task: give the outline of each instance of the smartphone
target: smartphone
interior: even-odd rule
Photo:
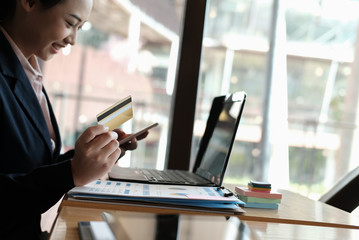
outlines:
[[[134,138],[135,138],[140,135],[152,128],[157,126],[158,124],[159,123],[155,123],[137,132],[132,134],[127,137],[120,140],[119,143],[120,145],[125,143],[129,141]]]

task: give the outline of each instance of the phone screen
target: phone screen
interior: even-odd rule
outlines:
[[[137,132],[130,135],[125,138],[120,140],[119,143],[120,145],[125,143],[129,141],[134,138],[138,137],[139,136],[145,132],[158,125],[158,123],[155,123]]]

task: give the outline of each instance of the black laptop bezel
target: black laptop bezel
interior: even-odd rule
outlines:
[[[221,186],[223,182],[224,177],[228,164],[231,153],[234,143],[239,124],[241,119],[247,94],[243,91],[239,92],[233,93],[226,95],[215,97],[213,101],[206,127],[205,132],[201,140],[198,152],[192,172],[202,177],[197,171],[203,161],[203,157],[207,149],[210,140],[212,136],[220,115],[223,109],[225,104],[229,102],[237,103],[241,103],[241,105],[235,122],[234,129],[229,147],[221,174],[221,180],[218,185],[209,179],[205,178],[216,186]]]

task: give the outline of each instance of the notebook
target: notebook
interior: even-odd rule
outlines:
[[[201,138],[195,162],[192,171],[178,170],[163,170],[135,168],[125,168],[115,165],[109,173],[109,179],[114,180],[147,183],[181,185],[204,186],[221,186],[228,163],[245,102],[246,98],[246,93],[242,91],[235,93],[214,97],[204,133]]]

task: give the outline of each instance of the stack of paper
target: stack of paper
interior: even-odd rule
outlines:
[[[191,208],[199,208],[213,211],[215,209],[223,212],[240,213],[245,212],[239,207],[244,205],[244,202],[235,197],[231,192],[223,188],[211,187],[189,186],[150,184],[135,183],[116,181],[108,181],[98,180],[82,187],[76,187],[69,191],[68,196],[73,199],[77,199],[94,201],[109,202],[113,203],[116,202],[131,202],[160,205],[173,206],[185,206]]]
[[[252,208],[261,208],[274,209],[278,209],[279,204],[281,201],[282,196],[280,193],[272,192],[271,189],[271,184],[262,182],[254,181],[250,181],[247,188],[236,186],[235,190],[237,194],[238,198],[245,202],[245,207]]]

